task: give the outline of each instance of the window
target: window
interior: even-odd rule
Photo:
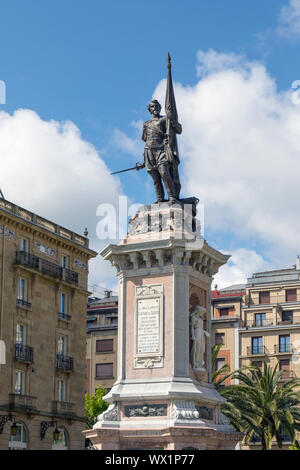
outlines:
[[[66,355],[67,349],[67,338],[64,336],[60,336],[58,339],[58,345],[57,354],[64,356]]]
[[[293,311],[282,311],[282,321],[284,322],[288,322],[293,323]]]
[[[24,395],[25,393],[25,372],[20,370],[16,370],[15,375],[15,393],[17,394]]]
[[[25,450],[27,447],[28,438],[27,437],[27,433],[26,429],[24,425],[20,423],[16,423],[17,429],[16,435],[14,435],[10,434],[9,443],[9,449],[14,450],[14,449]]]
[[[264,313],[257,313],[259,314],[255,314],[255,326],[259,327],[260,326],[265,326],[266,324],[266,314]]]
[[[295,289],[289,289],[287,290],[286,291],[286,302],[293,302],[297,301],[297,290]]]
[[[259,303],[262,304],[270,304],[270,291],[264,291],[259,293]]]
[[[60,293],[59,298],[59,313],[66,314],[67,312],[67,294],[63,293]]]
[[[279,352],[290,352],[290,335],[280,335],[279,338]]]
[[[107,339],[103,340],[97,340],[96,343],[96,352],[113,352],[113,339]]]
[[[225,364],[225,358],[217,358],[215,364],[215,371],[217,371],[221,369]]]
[[[262,354],[263,350],[263,338],[261,337],[252,337],[252,354]]]
[[[18,299],[21,300],[26,301],[27,299],[27,282],[25,278],[19,277],[18,280]]]
[[[26,343],[26,329],[25,325],[21,324],[17,324],[16,335],[16,343],[24,346]]]
[[[28,240],[25,238],[21,238],[20,241],[20,251],[28,252],[29,244]]]
[[[229,314],[229,308],[219,308],[219,314],[221,317],[226,316],[230,315]]]
[[[221,344],[224,345],[225,343],[225,333],[216,333],[215,336],[215,344],[217,345]]]
[[[65,255],[61,255],[61,266],[64,268],[68,268],[69,266],[69,257]]]
[[[57,401],[64,402],[66,401],[66,381],[64,380],[58,379],[57,382]]]
[[[113,364],[111,363],[106,363],[104,364],[96,364],[96,378],[112,378],[113,376]]]
[[[282,378],[289,378],[290,374],[290,360],[288,359],[283,359],[279,361],[279,370],[282,371],[283,371],[282,376]]]

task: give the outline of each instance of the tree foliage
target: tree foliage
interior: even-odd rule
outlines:
[[[97,416],[105,411],[108,407],[108,403],[103,400],[103,396],[107,393],[106,389],[100,386],[96,390],[95,394],[88,395],[86,392],[85,397],[85,415],[88,429],[91,429],[97,420]]]
[[[252,366],[244,367],[232,373],[231,376],[240,382],[236,385],[231,385],[221,389],[220,394],[228,400],[222,407],[222,413],[230,420],[232,425],[239,431],[245,433],[245,443],[249,443],[254,438],[261,440],[263,450],[270,450],[272,447],[272,440],[276,439],[279,448],[281,449],[284,435],[289,436],[291,442],[296,443],[296,431],[300,431],[300,396],[298,388],[300,386],[299,379],[294,378],[284,381],[280,381],[283,372],[278,370],[278,363],[274,368],[264,362],[262,370],[256,366]]]

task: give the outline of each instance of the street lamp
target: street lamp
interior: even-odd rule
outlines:
[[[11,427],[11,429],[12,435],[16,435],[17,431],[17,426],[15,422],[15,416],[10,414],[6,415],[0,415],[0,434],[3,432],[4,426],[8,421],[14,421],[14,423]]]
[[[40,425],[40,436],[41,440],[44,439],[46,432],[49,427],[55,427],[53,434],[53,438],[56,442],[59,438],[60,431],[59,430],[57,427],[57,421],[42,421]]]

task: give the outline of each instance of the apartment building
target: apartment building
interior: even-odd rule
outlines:
[[[73,450],[84,449],[84,439],[81,431],[85,428],[84,407],[85,373],[86,312],[89,259],[97,255],[89,247],[89,242],[86,236],[77,234],[2,198],[0,202],[0,404],[0,449],[26,449],[35,450],[68,449]]]
[[[118,336],[118,296],[112,295],[112,291],[106,291],[103,299],[89,297],[87,311],[87,332],[86,377],[86,391],[89,395],[94,394],[98,386],[102,386],[109,391],[116,380],[117,376],[117,358]]]
[[[283,371],[282,381],[291,377],[300,376],[300,261],[298,257],[296,265],[292,268],[253,274],[248,280],[246,289],[245,304],[243,308],[243,323],[240,329],[241,344],[240,355],[240,366],[256,363],[260,368],[265,359],[271,365],[279,364],[279,369]]]
[[[239,351],[240,345],[239,328],[241,324],[244,301],[246,290],[244,284],[230,286],[226,288],[219,290],[217,284],[211,294],[211,306],[212,344],[222,344],[215,365],[215,370],[220,369],[223,365],[228,364],[231,371],[235,370],[239,368]],[[227,385],[232,382],[228,378],[225,383]]]

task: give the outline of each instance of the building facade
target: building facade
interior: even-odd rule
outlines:
[[[283,382],[293,377],[300,377],[300,260],[298,256],[296,265],[289,269],[284,269],[255,273],[247,281],[247,285],[238,285],[219,290],[215,288],[212,292],[212,320],[213,340],[215,344],[222,343],[216,364],[216,369],[227,363],[232,371],[244,366],[254,364],[261,368],[265,362],[273,367],[277,364],[282,373],[281,381]],[[250,446],[242,446],[241,449],[257,449],[262,444],[253,441]],[[284,447],[288,447],[290,443],[286,435]],[[230,384],[230,380],[226,380],[226,385]]]
[[[56,449],[84,449],[84,439],[81,432],[85,427],[84,409],[86,320],[85,315],[87,298],[88,260],[97,254],[88,247],[88,239],[41,217],[6,200],[0,198],[0,357],[0,450],[15,449],[45,450]],[[59,433],[54,441],[53,433],[56,429]],[[11,432],[13,424],[16,429],[16,435]]]
[[[94,394],[98,386],[105,387],[108,393],[117,377],[117,362],[118,328],[118,297],[113,295],[111,291],[106,291],[104,299],[93,298],[89,298],[87,312],[87,344],[86,367],[86,391],[89,395]]]
[[[239,330],[242,320],[242,316],[245,294],[245,285],[235,285],[218,291],[217,285],[211,293],[211,302],[212,344],[221,344],[221,346],[215,366],[216,371],[226,364],[229,366],[231,371],[235,370],[239,368],[239,355],[240,343]],[[225,384],[230,384],[232,380],[226,379]]]

